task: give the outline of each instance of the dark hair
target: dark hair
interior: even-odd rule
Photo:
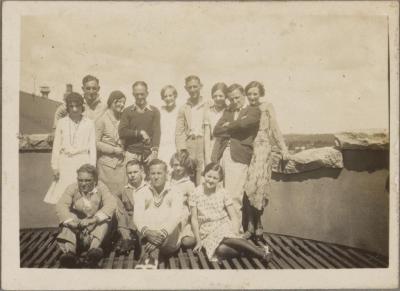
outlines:
[[[227,93],[232,93],[233,91],[238,90],[243,94],[244,94],[244,90],[243,86],[239,85],[241,84],[233,83],[235,84],[230,85],[227,90],[229,92]]]
[[[110,108],[112,104],[113,104],[115,100],[118,100],[123,98],[127,99],[126,98],[122,91],[117,90],[112,92],[111,93],[107,101],[107,105],[109,109]]]
[[[175,160],[177,160],[181,166],[185,169],[186,174],[192,177],[194,176],[197,164],[197,161],[194,159],[190,158],[190,157],[187,152],[183,151],[180,151],[173,154],[170,160],[170,165],[172,169],[174,159]]]
[[[163,165],[166,172],[167,172],[167,164],[163,161],[159,159],[153,159],[153,161],[152,159],[148,165],[148,169],[150,169],[152,166],[157,165]]]
[[[174,94],[176,98],[177,96],[177,91],[175,87],[171,85],[167,85],[165,86],[161,89],[161,93],[160,94],[162,99],[164,99],[164,95],[166,90],[171,89],[173,90],[173,94]]]
[[[185,84],[186,84],[191,81],[194,80],[198,81],[201,85],[201,83],[200,78],[198,76],[194,75],[190,75],[186,77],[185,80]]]
[[[72,92],[68,94],[65,99],[66,109],[69,114],[69,106],[74,102],[78,105],[82,107],[82,111],[83,113],[85,109],[83,105],[84,104],[84,100],[82,96],[78,93],[74,92]]]
[[[265,89],[262,83],[257,81],[253,81],[246,85],[245,90],[246,96],[250,89],[255,87],[258,88],[260,95],[260,97],[263,97],[265,94]]]
[[[214,162],[210,162],[212,163],[207,164],[203,172],[203,176],[205,176],[207,172],[212,171],[210,170],[217,171],[220,177],[220,181],[222,181],[224,178],[224,172],[222,166],[219,164]]]
[[[148,91],[148,86],[146,82],[142,81],[137,81],[133,83],[132,88],[132,89],[137,86],[140,85],[145,87],[146,91]]]
[[[144,167],[142,163],[137,159],[132,159],[130,160],[126,163],[126,169],[130,166],[138,165],[143,171]]]
[[[211,90],[211,95],[213,95],[216,91],[221,90],[226,97],[228,92],[228,87],[225,83],[221,82],[219,82],[215,84],[214,85]]]
[[[98,181],[98,173],[96,167],[90,164],[84,164],[76,171],[78,175],[79,173],[84,172],[85,172],[92,175],[92,176],[94,179],[96,185]]]
[[[82,80],[82,85],[84,86],[87,82],[92,81],[96,81],[99,86],[99,82],[98,78],[97,78],[94,76],[90,75],[86,75]]]

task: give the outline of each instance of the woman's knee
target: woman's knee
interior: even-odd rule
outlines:
[[[186,249],[190,249],[194,248],[195,244],[196,246],[196,241],[194,237],[186,236],[181,239],[181,244],[182,248]]]
[[[236,257],[240,255],[236,250],[224,244],[220,244],[215,251],[217,256],[222,259]]]

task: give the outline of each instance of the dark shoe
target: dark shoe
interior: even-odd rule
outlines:
[[[89,251],[87,253],[87,263],[88,267],[92,268],[96,268],[100,267],[98,265],[100,261],[103,257],[103,250],[100,248],[92,248],[94,249],[89,249]]]
[[[78,262],[77,258],[75,254],[71,252],[68,252],[61,255],[59,260],[60,262],[60,267],[63,268],[73,268],[77,267],[77,262]]]

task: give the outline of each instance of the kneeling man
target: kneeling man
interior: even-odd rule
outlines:
[[[57,242],[63,253],[60,259],[61,266],[69,268],[76,267],[78,263],[77,250],[78,244],[80,250],[88,250],[86,258],[89,267],[97,267],[98,263],[103,256],[103,251],[100,247],[108,231],[111,218],[113,216],[116,206],[116,202],[114,197],[103,183],[98,181],[98,174],[96,168],[89,164],[83,164],[77,171],[77,183],[69,185],[56,206],[56,210],[60,223],[60,232],[57,238]]]
[[[149,164],[149,174],[150,184],[137,192],[134,198],[135,203],[134,222],[141,234],[142,252],[142,261],[157,268],[159,254],[168,256],[178,250],[180,246],[179,241],[179,227],[180,221],[183,211],[183,195],[176,187],[172,187],[167,181],[167,167],[166,163],[158,159],[154,159]]]

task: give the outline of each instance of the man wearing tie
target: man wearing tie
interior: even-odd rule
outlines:
[[[232,198],[236,212],[240,221],[242,221],[243,188],[245,181],[248,167],[252,158],[253,150],[253,142],[258,132],[261,113],[258,107],[248,106],[245,105],[245,96],[243,87],[238,84],[233,84],[228,89],[228,96],[231,103],[228,109],[224,111],[223,115],[217,123],[214,129],[213,133],[216,138],[212,153],[211,161],[216,162],[220,162],[224,168],[225,176],[225,187]],[[244,232],[241,228],[238,232]]]

